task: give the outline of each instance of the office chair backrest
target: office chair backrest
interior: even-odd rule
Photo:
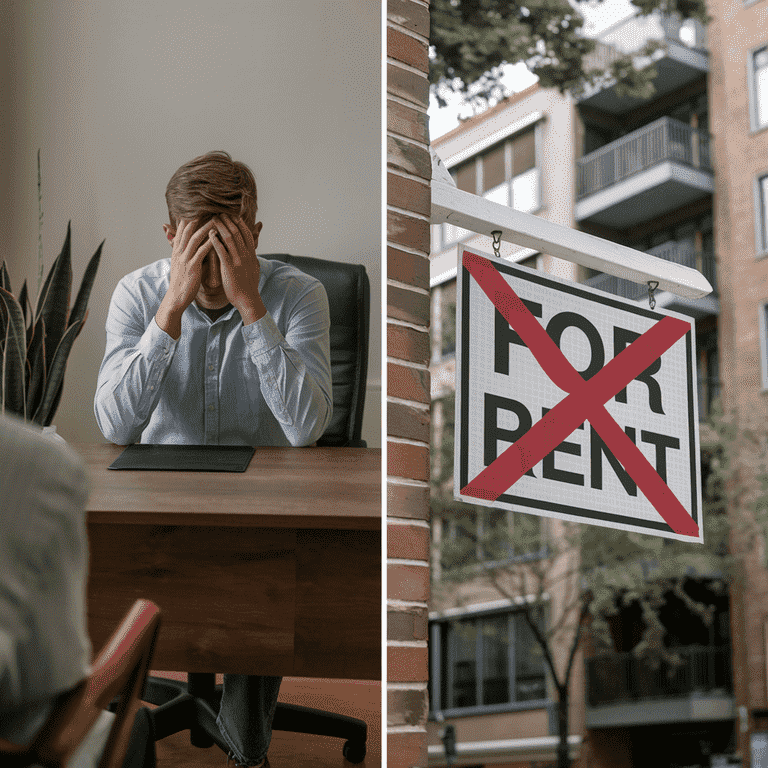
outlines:
[[[125,756],[135,715],[138,710],[160,622],[160,611],[154,603],[146,600],[137,600],[92,665],[91,674],[76,687],[59,697],[53,711],[39,733],[29,746],[15,745],[0,738],[0,764],[5,768],[25,768],[32,765],[54,768],[64,766],[113,699],[120,694],[120,700],[110,732],[99,763],[99,768],[121,768]]]
[[[332,421],[318,442],[318,446],[366,446],[361,439],[362,419],[366,390],[369,334],[370,294],[369,280],[364,266],[286,254],[265,254],[263,258],[286,262],[320,281],[325,287],[329,300],[331,321],[330,336],[333,400]]]

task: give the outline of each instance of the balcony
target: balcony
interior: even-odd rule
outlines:
[[[668,261],[696,269],[704,275],[713,287],[713,294],[696,300],[688,300],[666,292],[656,294],[657,307],[683,313],[698,319],[706,316],[719,314],[719,301],[717,297],[716,262],[714,253],[697,251],[688,243],[670,242],[649,250],[648,253]],[[648,293],[648,285],[640,284],[611,275],[600,274],[583,281],[586,285],[632,301],[647,301]]]
[[[582,223],[592,223],[616,229],[623,229],[651,219],[713,193],[714,185],[708,134],[673,118],[663,117],[577,160],[577,185],[575,219]]]
[[[622,21],[600,34],[596,41],[596,48],[585,60],[585,69],[594,68],[604,70],[622,54],[634,54],[633,59],[636,68],[640,69],[653,64],[657,73],[653,81],[656,98],[685,86],[708,72],[709,64],[706,43],[705,29],[701,23],[693,19],[682,22],[677,18],[655,14],[645,17],[639,14]],[[579,105],[618,115],[626,113],[643,103],[641,99],[618,95],[615,81],[611,80],[587,89],[578,100]],[[660,43],[659,49],[650,56],[644,56],[640,53],[648,43]]]
[[[734,702],[731,669],[731,650],[729,646],[690,646],[675,649],[682,662],[678,667],[662,661],[655,665],[649,660],[637,658],[633,653],[606,653],[586,660],[586,724],[588,728],[640,725],[673,722],[687,722],[721,720],[733,718]]]

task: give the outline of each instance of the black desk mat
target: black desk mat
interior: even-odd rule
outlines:
[[[127,447],[108,468],[116,470],[154,470],[179,471],[240,472],[245,472],[256,449],[251,446],[216,445],[184,445],[134,444]]]

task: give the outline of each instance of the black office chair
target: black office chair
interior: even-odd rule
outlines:
[[[317,442],[318,446],[340,446],[367,447],[361,438],[362,418],[366,389],[369,333],[370,285],[364,266],[283,254],[268,254],[264,258],[285,262],[316,278],[324,285],[329,298],[333,412],[331,423]],[[187,683],[152,677],[148,679],[144,700],[159,705],[152,713],[156,740],[190,728],[190,741],[195,746],[206,748],[216,745],[227,753],[228,747],[221,737],[216,721],[221,698],[221,686],[215,686],[215,675],[211,673],[189,673]],[[344,738],[343,755],[349,762],[358,763],[364,759],[366,752],[367,724],[359,719],[300,706],[278,703],[273,722],[273,730],[338,737]]]

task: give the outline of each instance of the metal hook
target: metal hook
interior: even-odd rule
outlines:
[[[493,239],[493,247],[494,255],[498,258],[500,258],[500,247],[502,231],[500,230],[495,230],[491,232]]]
[[[650,309],[654,309],[656,305],[656,302],[654,294],[657,289],[658,289],[659,283],[658,281],[648,281],[648,296]]]

